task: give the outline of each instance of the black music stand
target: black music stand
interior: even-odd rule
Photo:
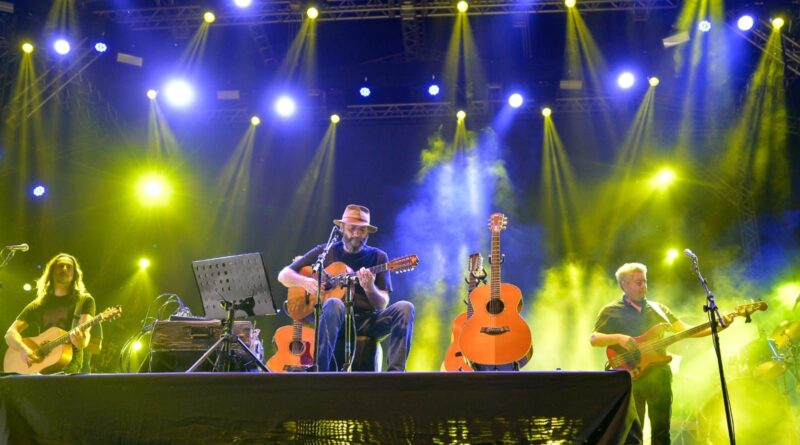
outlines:
[[[233,331],[235,317],[239,311],[245,317],[276,314],[274,300],[266,268],[260,253],[251,253],[191,262],[202,301],[206,319],[220,319],[222,324],[222,335],[186,372],[196,371],[215,351],[217,353],[212,372],[229,372],[234,358],[233,344],[238,343],[242,349],[262,371],[268,372],[267,368]]]

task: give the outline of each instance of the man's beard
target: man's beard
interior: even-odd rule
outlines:
[[[366,244],[368,237],[366,236],[362,238],[350,237],[344,236],[344,242],[349,252],[354,253],[359,252]]]

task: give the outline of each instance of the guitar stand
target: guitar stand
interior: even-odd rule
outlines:
[[[265,372],[270,372],[265,366],[234,332],[234,314],[238,309],[252,310],[252,298],[242,303],[234,303],[224,300],[220,302],[221,306],[227,311],[227,316],[222,322],[223,333],[217,341],[185,372],[194,372],[210,357],[212,353],[217,353],[211,372],[230,372],[232,365],[235,360],[235,352],[232,347],[234,343],[238,344],[249,358],[256,364],[258,368]]]

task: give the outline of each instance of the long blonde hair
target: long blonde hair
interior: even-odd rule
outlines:
[[[86,288],[83,279],[83,273],[77,260],[74,256],[64,253],[59,253],[48,262],[42,274],[36,283],[37,292],[37,296],[36,300],[40,302],[50,293],[52,293],[52,269],[58,260],[64,258],[69,259],[72,263],[74,270],[74,276],[72,286],[72,291],[80,295],[86,294]]]

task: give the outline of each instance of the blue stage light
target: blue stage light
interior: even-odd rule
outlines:
[[[36,185],[32,190],[32,194],[36,197],[41,197],[45,195],[46,191],[46,187],[43,185]]]

